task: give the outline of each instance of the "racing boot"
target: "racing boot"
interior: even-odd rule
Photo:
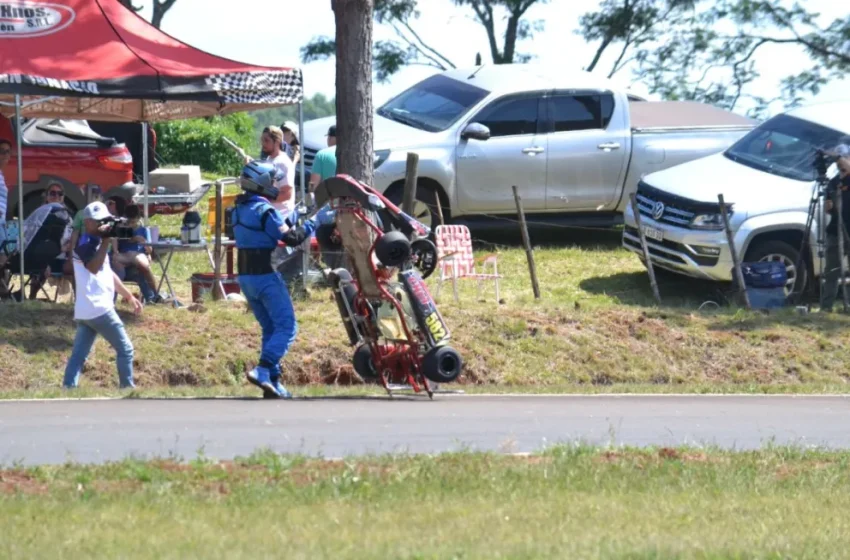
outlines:
[[[264,395],[267,392],[277,395],[277,391],[271,380],[271,373],[269,368],[261,364],[246,374],[248,381],[260,388],[264,391]]]
[[[269,392],[264,392],[264,398],[292,399],[292,395],[280,382],[280,373],[276,376],[272,375],[271,380],[272,384],[276,391],[274,394]]]

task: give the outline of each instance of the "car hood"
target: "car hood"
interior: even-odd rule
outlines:
[[[725,202],[734,204],[737,211],[745,211],[751,215],[782,210],[789,210],[807,207],[812,191],[813,183],[794,180],[775,175],[738,163],[719,153],[682,164],[648,175],[642,179],[647,185],[675,195],[702,202],[717,202],[719,194],[723,194]]]
[[[387,149],[399,150],[432,142],[443,133],[433,133],[417,129],[397,122],[375,114],[373,122],[373,131],[374,135],[373,144],[376,151]],[[330,126],[336,124],[336,117],[327,117],[304,122],[304,146],[313,149],[320,149],[327,146],[325,136]]]

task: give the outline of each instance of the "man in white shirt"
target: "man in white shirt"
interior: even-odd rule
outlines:
[[[66,367],[63,384],[65,388],[74,388],[78,386],[80,374],[84,363],[98,334],[104,337],[116,351],[120,388],[134,388],[133,375],[133,365],[134,349],[121,320],[115,310],[114,300],[116,291],[132,304],[136,314],[142,313],[142,305],[129,291],[111,269],[107,255],[110,244],[104,237],[111,225],[102,225],[104,219],[112,216],[103,202],[93,202],[84,209],[84,230],[73,252],[73,261],[76,289],[76,297],[74,318],[77,323],[77,331],[73,349]]]
[[[271,202],[273,206],[284,215],[290,214],[295,209],[295,192],[294,188],[295,166],[290,158],[283,149],[284,138],[282,130],[276,126],[269,126],[263,130],[261,138],[262,151],[266,155],[261,161],[273,164],[284,178],[274,184],[279,189],[279,194],[276,200]],[[254,160],[249,156],[245,156],[245,164],[249,163]]]

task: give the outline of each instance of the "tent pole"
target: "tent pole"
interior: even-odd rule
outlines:
[[[299,164],[301,196],[302,203],[306,206],[308,206],[306,185],[305,180],[305,171],[304,136],[304,126],[303,99],[298,105],[299,130],[298,137],[300,145],[300,153]],[[305,289],[307,286],[310,252],[310,241],[305,241],[302,259],[302,281]]]
[[[25,261],[24,254],[24,211],[23,178],[22,141],[21,97],[16,93],[15,98],[16,138],[17,148],[17,183],[18,205],[18,249],[20,257],[20,272],[21,302],[23,302],[25,297],[24,282]]]
[[[149,226],[149,212],[148,205],[149,183],[149,177],[148,168],[149,170],[148,141],[149,132],[148,128],[149,124],[146,121],[142,123],[142,133],[143,139],[142,143],[143,151],[143,172],[144,194],[144,222],[146,226]]]

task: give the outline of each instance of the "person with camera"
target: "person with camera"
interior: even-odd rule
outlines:
[[[107,254],[110,247],[109,237],[115,233],[115,220],[103,202],[93,202],[84,209],[84,230],[73,252],[74,275],[77,288],[74,316],[77,328],[73,349],[65,370],[63,386],[69,389],[77,387],[83,365],[91,350],[97,335],[104,337],[116,351],[116,361],[120,388],[134,388],[133,365],[134,349],[123,323],[115,310],[114,297],[116,291],[132,305],[137,316],[142,310],[142,304],[128,290],[111,268]]]
[[[277,184],[282,174],[272,163],[253,161],[244,166],[240,179],[241,187],[245,192],[238,197],[231,212],[231,220],[238,257],[237,261],[239,285],[262,329],[262,346],[258,365],[247,374],[248,381],[262,389],[266,398],[291,398],[291,394],[280,382],[281,374],[280,363],[296,337],[297,326],[290,294],[281,276],[272,266],[272,254],[281,240],[291,247],[297,246],[310,236],[316,227],[312,219],[297,227],[289,227],[281,214],[272,204],[279,196]]]
[[[826,202],[826,207],[830,217],[826,230],[825,280],[824,293],[822,298],[821,311],[831,312],[839,291],[839,281],[841,274],[840,260],[845,255],[840,255],[838,235],[845,235],[845,252],[850,246],[850,240],[847,236],[847,228],[850,223],[850,137],[841,138],[840,143],[829,151],[829,155],[835,159],[838,173],[830,182],[826,189],[830,197]],[[839,232],[837,209],[832,199],[836,194],[842,197],[841,201],[844,232]]]

